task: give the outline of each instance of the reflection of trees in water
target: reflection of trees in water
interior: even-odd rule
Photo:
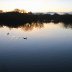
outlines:
[[[22,24],[24,23],[17,24],[19,23],[15,24],[14,23],[10,24],[8,23],[4,24],[0,24],[0,27],[6,26],[10,28],[10,29],[13,28],[20,28],[25,31],[30,31],[34,29],[35,28],[39,28],[39,29],[44,27],[44,23],[49,24],[52,22],[52,23],[57,24],[61,23],[63,26],[63,27],[68,28],[72,28],[72,23],[70,22],[62,22],[54,21],[51,21],[47,22],[38,22],[26,23]]]
[[[0,28],[4,26],[2,25],[0,25]]]
[[[64,24],[63,22],[64,27],[67,28],[72,28],[72,23],[67,24],[67,23]]]
[[[35,28],[40,28],[44,27],[44,24],[40,23],[30,23],[32,24],[26,23],[28,24],[25,24],[19,27],[25,31],[33,30]]]
[[[60,23],[66,28],[72,28],[72,22],[62,22],[58,21],[54,20],[56,21],[53,20],[52,23],[56,24]]]
[[[30,29],[30,31],[34,29],[35,28],[39,28],[39,29],[44,27],[44,24],[39,22],[34,23],[36,22],[34,22],[32,23],[20,24],[0,24],[0,28],[4,26],[6,26],[10,28],[10,29],[13,28],[20,28],[25,31],[29,31]]]

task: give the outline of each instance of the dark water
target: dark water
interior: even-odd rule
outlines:
[[[10,28],[5,26],[0,27],[0,72],[72,72],[72,29],[71,25],[65,25],[61,23],[56,24],[52,23],[44,23],[42,24],[34,24],[30,25],[26,24],[26,25],[15,28],[11,28],[10,26]]]

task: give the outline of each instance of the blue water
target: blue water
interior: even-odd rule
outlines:
[[[65,26],[60,23],[58,24],[50,23],[44,23],[43,26],[35,26],[27,28],[27,27],[11,28],[7,28],[9,27],[4,26],[0,28],[0,72],[72,72],[72,29],[68,27],[69,28],[63,27]],[[25,37],[27,37],[27,39],[22,39]],[[8,33],[10,34],[7,34]]]

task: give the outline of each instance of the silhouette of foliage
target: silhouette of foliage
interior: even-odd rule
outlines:
[[[6,12],[0,13],[0,26],[4,26],[3,25],[10,27],[17,27],[26,25],[28,22],[28,26],[32,27],[32,23],[38,23],[42,24],[43,23],[48,23],[52,22],[56,24],[57,23],[62,22],[60,23],[64,23],[64,26],[67,27],[67,26],[72,27],[72,15],[68,14],[60,15],[56,13],[52,14],[54,15],[48,14],[33,14],[32,12],[24,13],[18,12],[21,10],[17,9],[16,8],[15,12]],[[41,25],[41,26],[42,26],[43,25]],[[37,24],[37,25],[38,25],[38,24]],[[39,25],[39,26],[40,26],[40,25]]]
[[[16,8],[16,10],[15,8],[13,12],[25,13],[27,13],[27,11],[23,9],[20,9]]]
[[[3,13],[3,10],[0,10],[0,13]]]

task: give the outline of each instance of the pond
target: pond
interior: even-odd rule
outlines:
[[[15,27],[11,25],[12,26],[5,26],[7,25],[0,26],[0,72],[71,72],[72,70],[72,25],[70,24],[58,23],[54,23],[50,22],[52,23],[34,23],[30,24],[28,23],[21,26]]]

